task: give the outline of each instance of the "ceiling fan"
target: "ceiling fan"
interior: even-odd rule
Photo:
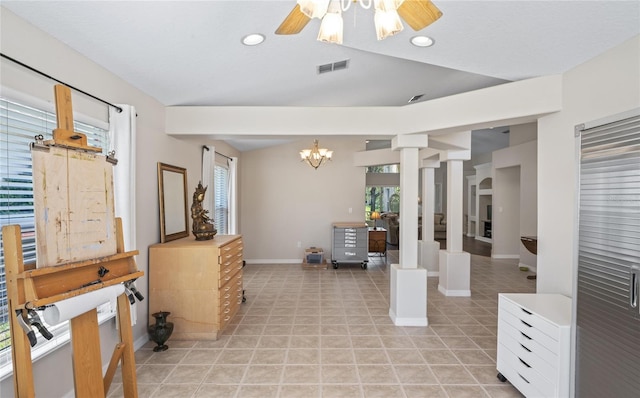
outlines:
[[[416,31],[423,29],[441,17],[443,13],[429,0],[298,0],[296,5],[274,33],[284,35],[298,34],[312,18],[322,19],[318,40],[338,43],[342,43],[342,20],[341,13],[349,8],[352,2],[360,4],[363,8],[367,9],[374,5],[375,13],[375,22],[378,41],[399,32],[403,29],[400,17]]]

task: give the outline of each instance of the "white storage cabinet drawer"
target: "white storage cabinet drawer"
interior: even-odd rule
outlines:
[[[565,397],[569,396],[571,299],[559,294],[499,294],[497,357],[498,378],[502,381],[508,381],[527,397]]]

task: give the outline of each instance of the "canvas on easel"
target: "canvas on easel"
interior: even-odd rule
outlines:
[[[51,145],[45,150],[32,149],[33,166],[34,198],[38,267],[46,267],[110,255],[116,253],[114,199],[113,192],[113,165],[105,160],[104,155]]]

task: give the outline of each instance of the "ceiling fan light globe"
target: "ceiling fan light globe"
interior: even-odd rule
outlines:
[[[395,10],[388,11],[384,11],[376,9],[374,18],[374,22],[376,30],[377,38],[378,40],[382,40],[390,36],[397,34],[403,30],[403,25],[398,14]]]
[[[375,0],[375,10],[388,11],[396,10],[399,4],[398,5],[396,0]]]
[[[300,5],[300,9],[308,18],[316,18],[320,19],[326,14],[329,4],[329,0],[299,0],[296,2]]]
[[[320,41],[338,44],[342,44],[343,40],[343,20],[341,14],[339,13],[328,12],[322,19],[322,20],[317,40]]]

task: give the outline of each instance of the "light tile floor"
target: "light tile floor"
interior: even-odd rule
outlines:
[[[390,251],[387,257],[371,257],[367,271],[356,265],[342,265],[336,270],[303,270],[300,265],[247,265],[244,270],[247,302],[242,306],[232,325],[218,341],[168,341],[169,350],[154,354],[152,342],[136,352],[138,387],[140,397],[406,397],[522,397],[509,383],[498,382],[495,369],[498,292],[535,292],[535,281],[526,279],[527,273],[519,271],[516,260],[493,260],[486,257],[471,255],[471,298],[446,297],[437,291],[438,278],[428,279],[428,327],[395,327],[389,317],[389,264],[397,262],[398,251]],[[121,379],[116,378],[108,397],[122,397]]]

